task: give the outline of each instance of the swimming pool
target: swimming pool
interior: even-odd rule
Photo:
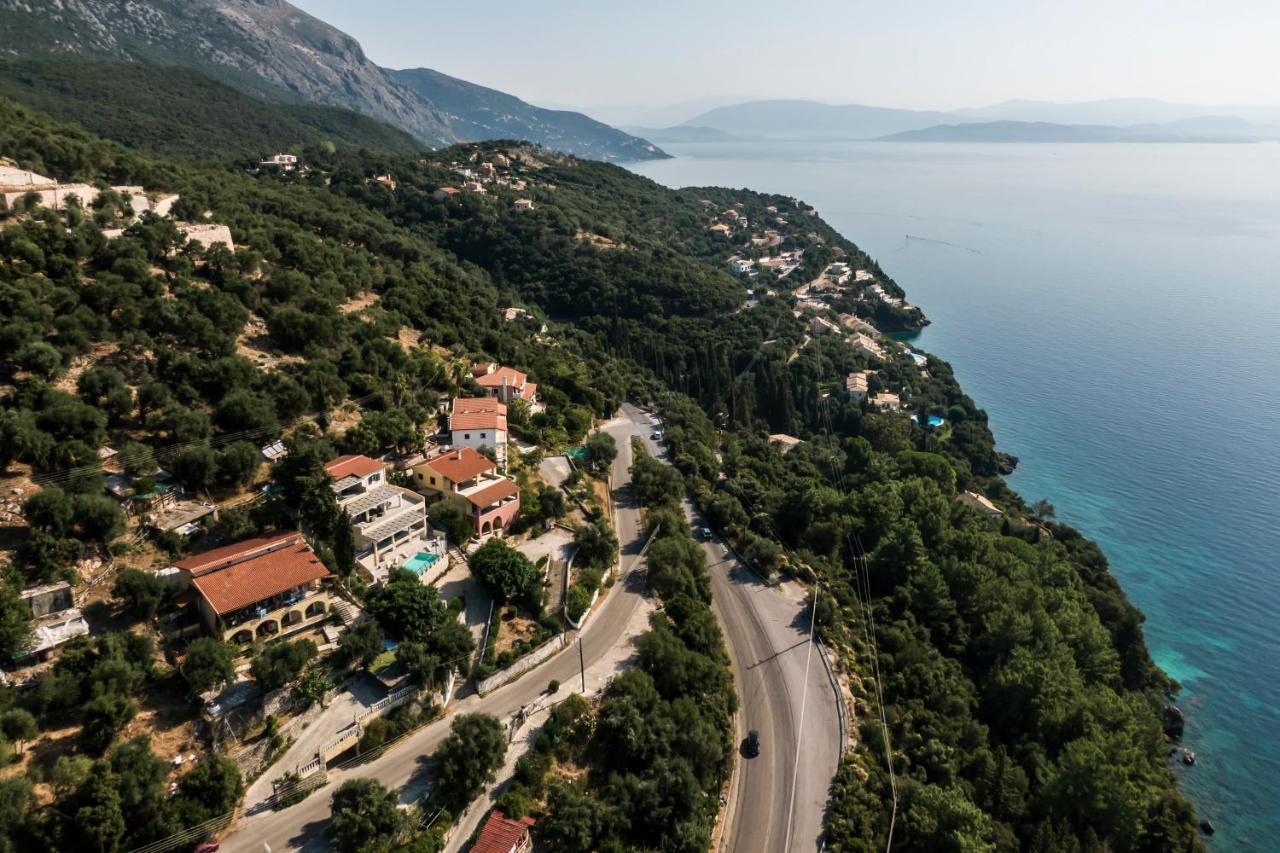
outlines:
[[[426,553],[419,553],[408,559],[402,567],[417,575],[420,575],[427,570],[439,559],[438,555]]]
[[[930,427],[936,428],[941,426],[945,423],[945,419],[936,415],[928,415],[928,423]],[[911,420],[918,422],[918,415],[911,415]]]

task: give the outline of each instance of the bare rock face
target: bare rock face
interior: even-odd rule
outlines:
[[[316,103],[344,107],[398,126],[430,145],[448,144],[457,138],[433,103],[393,80],[387,72],[366,58],[357,40],[281,0],[0,0],[0,56],[69,56],[192,66],[245,92],[273,101]]]

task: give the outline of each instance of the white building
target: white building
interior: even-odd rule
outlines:
[[[866,335],[859,332],[854,332],[850,338],[850,344],[856,354],[877,359],[884,359],[884,354],[883,350],[877,342]]]
[[[413,490],[389,484],[385,464],[365,456],[347,455],[333,460],[324,466],[332,481],[332,488],[340,506],[350,519],[353,530],[357,563],[377,583],[385,580],[391,569],[409,562],[416,567],[448,558],[446,538],[432,528],[426,517],[427,499]]]
[[[849,374],[846,379],[845,386],[847,396],[856,401],[860,402],[866,398],[868,393],[868,373],[864,371]]]
[[[292,171],[298,167],[298,159],[296,155],[284,153],[278,153],[260,162],[260,166],[264,167],[277,169],[281,171]]]
[[[896,412],[901,411],[901,403],[899,395],[887,392],[882,392],[870,397],[869,401],[871,405],[875,410],[883,412]]]
[[[452,447],[468,447],[480,451],[487,447],[493,451],[498,464],[505,470],[507,459],[508,426],[507,421],[507,406],[493,397],[477,398],[455,398],[449,420]]]

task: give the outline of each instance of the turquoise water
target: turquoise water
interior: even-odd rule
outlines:
[[[427,570],[439,559],[437,555],[426,553],[419,553],[408,559],[402,567],[417,575],[420,575]]]
[[[1146,638],[1158,662],[1185,685],[1186,744],[1198,753],[1198,766],[1177,770],[1183,787],[1219,829],[1211,844],[1218,850],[1274,849],[1280,834],[1280,575],[1280,190],[1280,145],[948,145],[861,143],[719,143],[712,145],[665,145],[678,159],[636,165],[636,170],[672,186],[717,184],[784,193],[812,201],[827,220],[878,259],[935,322],[911,343],[951,361],[964,388],[987,409],[1000,447],[1022,459],[1011,481],[1029,500],[1048,499],[1063,518],[1101,542],[1129,597],[1147,613]]]
[[[927,421],[929,426],[935,428],[942,426],[946,420],[936,415],[929,415]],[[910,420],[918,422],[918,415],[912,415]]]

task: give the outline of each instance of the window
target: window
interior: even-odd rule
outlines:
[[[464,436],[464,440],[470,440],[470,435],[469,433],[465,433]]]
[[[486,433],[481,432],[480,437],[482,439],[486,438]]]

